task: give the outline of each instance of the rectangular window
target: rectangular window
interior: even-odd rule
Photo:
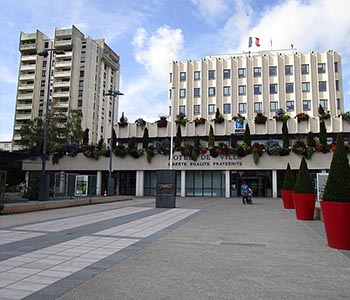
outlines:
[[[278,108],[278,102],[276,101],[272,101],[274,102],[270,102],[270,112],[275,112]]]
[[[200,98],[200,88],[194,88],[194,97],[198,98],[199,96]]]
[[[215,87],[209,87],[208,89],[208,93],[209,97],[211,97],[215,96],[216,92],[215,94]]]
[[[301,73],[302,75],[309,74],[309,64],[302,64],[301,67]]]
[[[335,81],[336,91],[339,91],[339,80],[337,80]]]
[[[277,94],[278,92],[277,88],[277,84],[270,84],[270,94]]]
[[[244,68],[239,68],[238,71],[238,77],[241,78],[245,78],[246,76],[246,69]]]
[[[179,106],[179,114],[182,115],[186,115],[185,111],[185,107],[186,106],[183,105]]]
[[[287,112],[294,111],[294,101],[286,101],[286,108]]]
[[[169,82],[172,82],[172,73],[169,73]]]
[[[341,102],[339,98],[336,99],[336,104],[337,108],[335,109],[340,110],[341,109],[340,106],[340,102]]]
[[[327,91],[327,82],[325,81],[319,81],[319,90],[320,92],[324,92]]]
[[[181,99],[186,98],[186,89],[180,89],[180,97]]]
[[[294,84],[292,83],[286,83],[286,93],[293,93],[294,91]]]
[[[324,63],[318,63],[318,72],[319,74],[327,72],[326,71],[326,64]]]
[[[238,91],[240,96],[245,95],[246,95],[246,85],[241,85],[239,86],[238,87]]]
[[[328,100],[326,99],[320,99],[320,105],[325,109],[329,108],[328,107]]]
[[[231,75],[230,77],[230,69],[224,69],[223,72],[223,79],[230,79]]]
[[[287,75],[293,75],[293,65],[286,65],[285,68],[285,75],[289,76]]]
[[[261,67],[254,67],[253,71],[254,73],[254,77],[261,77]]]
[[[262,102],[255,102],[254,105],[254,111],[257,112],[262,112]]]
[[[338,73],[338,62],[334,62],[334,69],[335,73]]]
[[[194,80],[200,80],[200,71],[194,71]]]
[[[231,90],[230,86],[224,86],[223,89],[223,95],[226,96],[230,96],[231,92],[230,94],[230,88]]]
[[[214,80],[215,78],[215,70],[209,70],[208,73],[208,79],[210,80]]]
[[[246,103],[239,103],[239,113],[245,113],[246,111]]]
[[[186,81],[186,72],[180,72],[180,81]]]
[[[311,110],[311,100],[303,100],[303,109],[304,111],[308,111]]]
[[[261,95],[262,91],[262,85],[260,84],[256,85],[254,85],[254,95]]]
[[[302,92],[306,93],[304,92],[310,92],[310,82],[302,82]]]
[[[215,104],[209,104],[208,107],[208,114],[211,115],[215,114],[216,113],[215,108]]]
[[[169,99],[172,99],[172,89],[169,89]]]
[[[194,105],[194,115],[200,115],[200,105]]]
[[[231,104],[227,103],[223,104],[223,113],[226,114],[230,114],[231,112]]]
[[[277,66],[270,66],[269,69],[269,75],[272,76],[276,76],[277,74]]]

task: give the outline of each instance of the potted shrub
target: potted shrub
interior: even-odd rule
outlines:
[[[118,123],[119,126],[122,127],[126,127],[128,124],[128,119],[124,116],[124,112],[123,111],[119,122]]]
[[[197,126],[201,124],[205,124],[206,120],[205,118],[201,117],[200,118],[198,117],[193,121],[195,122],[195,126]]]
[[[349,161],[345,150],[342,135],[337,135],[336,148],[332,159],[327,182],[324,191],[322,198],[321,205],[322,213],[329,247],[346,250],[350,250],[350,170]]]
[[[298,123],[299,122],[304,121],[308,121],[310,117],[309,116],[307,113],[303,113],[303,112],[298,114],[294,117],[297,118]]]
[[[316,194],[311,179],[307,164],[305,158],[303,157],[300,164],[299,170],[297,175],[296,182],[294,189],[293,198],[294,205],[297,219],[300,220],[314,220],[314,214],[316,198]]]
[[[255,124],[265,124],[267,120],[267,117],[261,113],[257,113],[257,114],[254,119]]]
[[[223,115],[221,114],[219,109],[217,108],[215,116],[214,121],[216,124],[220,124],[224,122],[224,120],[225,120]]]
[[[168,124],[167,117],[165,116],[160,116],[160,119],[157,121],[156,122],[158,128],[162,128],[167,127],[167,122]]]
[[[291,170],[289,162],[287,166],[284,176],[284,178],[281,191],[282,195],[283,204],[285,209],[294,209],[293,194],[295,183],[295,177],[294,172]]]

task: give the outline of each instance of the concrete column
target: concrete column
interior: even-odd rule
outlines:
[[[136,192],[135,192],[137,197],[143,197],[144,195],[144,171],[136,171]]]
[[[97,171],[96,184],[96,196],[101,196],[102,180],[102,171]]]
[[[181,197],[185,197],[186,195],[186,172],[185,170],[181,170]]]
[[[272,194],[273,198],[277,198],[277,170],[272,170]]]
[[[225,196],[226,198],[230,198],[230,172],[229,170],[225,170]]]

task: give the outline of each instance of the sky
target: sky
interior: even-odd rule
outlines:
[[[0,49],[0,141],[10,141],[12,137],[20,53],[18,49],[20,32],[31,33],[38,29],[48,36],[53,37],[55,28],[64,29],[74,25],[86,35],[94,39],[104,38],[109,46],[120,55],[121,73],[120,91],[125,95],[120,97],[119,114],[123,112],[131,123],[140,117],[151,123],[161,116],[168,114],[167,96],[168,97],[169,62],[174,61],[198,60],[208,55],[241,53],[248,50],[248,36],[260,38],[261,47],[250,50],[270,50],[272,40],[272,50],[290,48],[291,43],[300,52],[337,50],[342,54],[343,87],[346,112],[350,109],[350,0],[344,0],[131,0],[63,0],[57,1],[33,0],[29,1],[13,0],[0,2],[0,37],[2,42]]]

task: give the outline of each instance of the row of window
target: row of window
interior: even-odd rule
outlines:
[[[238,96],[242,96],[246,95],[247,91],[246,85],[238,85]],[[294,83],[285,83],[285,93],[294,93]],[[327,92],[327,81],[319,81],[319,89],[318,87],[319,92]],[[273,83],[275,84],[270,84],[269,93],[272,94],[278,94],[278,83]],[[302,82],[302,92],[305,93],[310,92],[310,82]],[[258,84],[254,86],[254,95],[262,95],[262,84]],[[231,86],[223,86],[223,96],[231,96]],[[212,97],[216,95],[216,87],[208,87],[208,97]],[[201,88],[194,88],[193,95],[196,98],[201,97]],[[179,89],[179,95],[180,99],[186,98],[186,89]],[[336,86],[336,90],[339,91],[339,80],[336,80],[335,84]],[[172,90],[170,90],[170,100],[172,96],[171,94]]]
[[[304,111],[311,111],[311,100],[303,100],[302,105]],[[254,112],[263,112],[263,106],[262,102],[254,102]],[[223,103],[223,114],[231,114],[231,103]],[[286,101],[286,111],[290,112],[294,110],[294,100]],[[247,103],[238,103],[238,113],[246,113]],[[216,104],[208,104],[208,115],[214,115],[216,112]],[[275,112],[279,107],[277,101],[270,101],[270,112]],[[194,115],[201,115],[201,105],[194,105],[193,109]],[[320,99],[319,103],[324,109],[328,109],[328,99]],[[182,104],[179,108],[179,113],[186,115],[186,106]],[[340,99],[337,99],[337,109],[340,109]]]
[[[294,65],[285,65],[285,69],[284,72],[287,77],[294,74]],[[253,67],[253,77],[261,77],[262,72],[261,71],[262,67]],[[318,74],[326,73],[326,63],[318,63]],[[304,75],[309,74],[309,64],[301,64],[301,74]],[[269,76],[277,76],[277,66],[269,66]],[[238,68],[238,78],[246,78],[246,68]],[[231,79],[231,69],[223,69],[223,79]],[[208,70],[208,80],[212,80],[216,79],[216,70]],[[194,80],[201,80],[201,71],[194,71]],[[186,81],[187,73],[185,72],[180,72],[180,81]],[[338,73],[338,62],[334,62],[334,71]],[[170,82],[172,82],[172,74],[170,74]]]

